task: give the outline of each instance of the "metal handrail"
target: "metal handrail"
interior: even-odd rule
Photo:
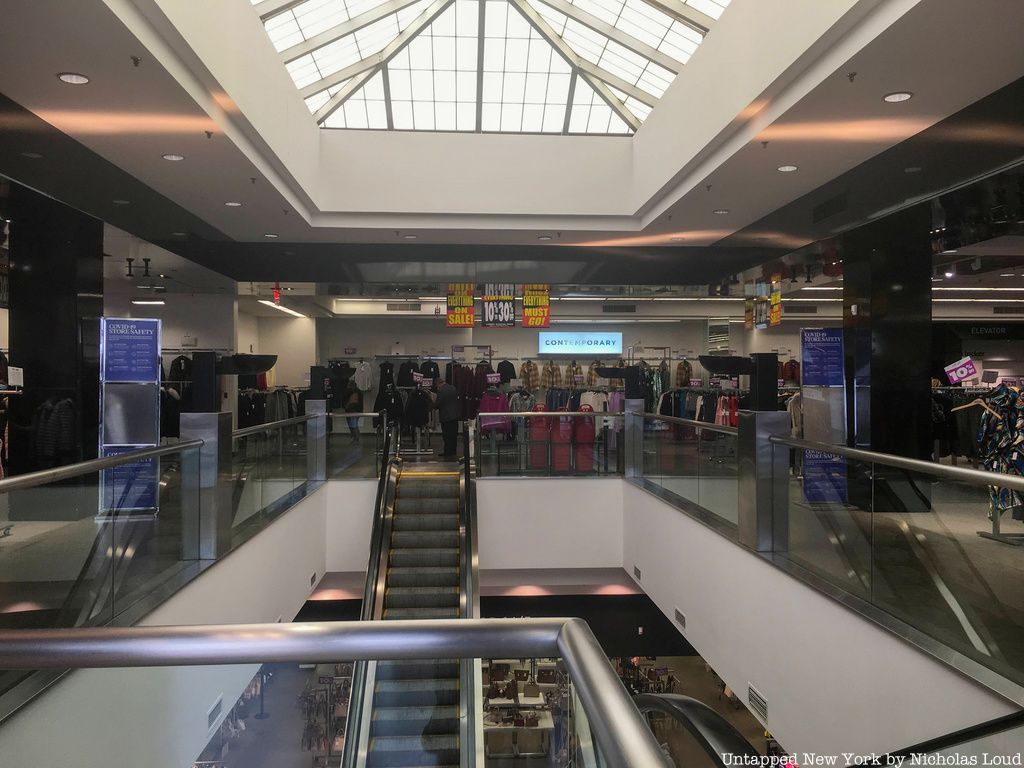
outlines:
[[[711,423],[707,422],[651,413],[643,413],[644,418],[659,420],[664,422],[697,428],[713,432],[732,435],[738,435],[738,428],[730,426]]]
[[[472,428],[468,420],[463,423],[462,435],[464,454],[459,480],[460,500],[460,617],[464,619],[480,619],[479,568],[475,475],[474,457],[472,451]],[[484,765],[485,757],[482,730],[482,713],[479,699],[482,686],[481,662],[476,659],[463,659],[460,665],[460,707],[465,716],[460,718],[460,765],[465,766]]]
[[[250,435],[282,428],[288,426],[300,424],[304,423],[323,414],[307,414],[309,415],[300,416],[268,423],[245,428],[232,432],[232,438],[238,438]]]
[[[103,668],[246,664],[277,662],[311,663],[331,659],[371,660],[376,659],[412,660],[440,658],[504,658],[562,657],[566,665],[608,766],[619,768],[666,766],[665,756],[587,624],[579,619],[467,619],[154,627],[0,631],[0,669]]]
[[[502,412],[482,412],[477,414],[477,418],[484,417],[521,417],[526,418],[579,416],[598,417],[603,417],[607,418],[624,416],[623,412],[597,411],[587,411],[589,412],[577,411],[572,412],[553,410],[546,411]]]
[[[674,694],[641,694],[632,698],[641,713],[659,712],[668,715],[681,724],[694,738],[702,750],[714,764],[722,768],[738,764],[735,760],[726,762],[725,756],[739,756],[760,757],[759,753],[736,728],[713,709],[702,702],[691,697]]]
[[[144,459],[155,458],[178,453],[204,446],[204,440],[189,440],[170,445],[143,449],[108,457],[99,458],[7,478],[0,481],[0,494],[16,490],[34,487],[139,461]]]
[[[953,466],[927,461],[843,446],[781,436],[773,436],[768,439],[772,444],[807,450],[812,450],[845,457],[864,462],[883,465],[975,485],[988,486],[998,485],[1000,487],[1024,492],[1024,477]]]

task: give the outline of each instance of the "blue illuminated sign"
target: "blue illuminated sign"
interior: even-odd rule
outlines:
[[[542,354],[575,354],[582,355],[621,354],[623,333],[619,332],[540,332],[538,352]]]

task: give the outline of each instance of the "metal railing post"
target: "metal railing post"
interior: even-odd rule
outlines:
[[[196,447],[182,451],[180,462],[181,482],[182,555],[183,560],[196,560],[200,558],[201,482],[201,447]]]
[[[786,475],[780,466],[784,462],[775,462],[773,446],[770,440],[771,436],[788,435],[790,430],[790,418],[787,412],[767,411],[739,411],[737,452],[738,492],[738,540],[742,545],[759,552],[771,552],[774,548],[773,509],[778,505],[772,494],[786,492]]]
[[[202,439],[204,443],[199,452],[198,492],[199,504],[198,529],[198,547],[200,559],[216,559],[230,550],[233,514],[231,486],[232,476],[232,414],[228,412],[216,413],[182,413],[180,419],[180,434],[182,440]]]
[[[307,455],[307,482],[325,481],[326,477],[327,449],[327,400],[307,400],[305,404],[306,414],[313,417],[308,420],[306,425]]]

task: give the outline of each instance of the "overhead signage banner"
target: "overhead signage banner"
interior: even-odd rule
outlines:
[[[484,284],[484,293],[482,297],[482,326],[487,327],[512,328],[516,326],[515,309],[515,284]]]
[[[470,283],[448,283],[447,302],[446,326],[450,328],[472,328],[474,324],[474,284]]]
[[[949,365],[944,368],[947,377],[951,384],[956,384],[964,380],[972,378],[977,376],[977,369],[970,356],[961,358],[961,359]]]
[[[546,328],[550,326],[550,286],[546,284],[524,284],[523,289],[523,303],[522,326],[532,328]]]
[[[539,335],[538,351],[542,354],[551,354],[596,356],[622,354],[623,334],[619,332],[596,332],[592,333],[570,332],[553,332],[541,331]]]
[[[810,387],[841,387],[845,385],[844,369],[843,330],[839,328],[829,328],[825,329],[801,329],[801,340],[802,363],[801,370],[802,385]]]
[[[782,298],[782,290],[781,275],[775,273],[771,278],[770,308],[769,313],[769,325],[773,327],[781,325],[782,319],[782,308],[781,304]]]
[[[744,300],[744,328],[751,331],[754,327],[754,323],[755,301],[752,297]]]

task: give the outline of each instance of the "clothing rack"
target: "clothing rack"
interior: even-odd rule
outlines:
[[[189,354],[197,352],[211,352],[225,354],[235,354],[235,350],[222,348],[161,348],[161,355],[168,354]]]

